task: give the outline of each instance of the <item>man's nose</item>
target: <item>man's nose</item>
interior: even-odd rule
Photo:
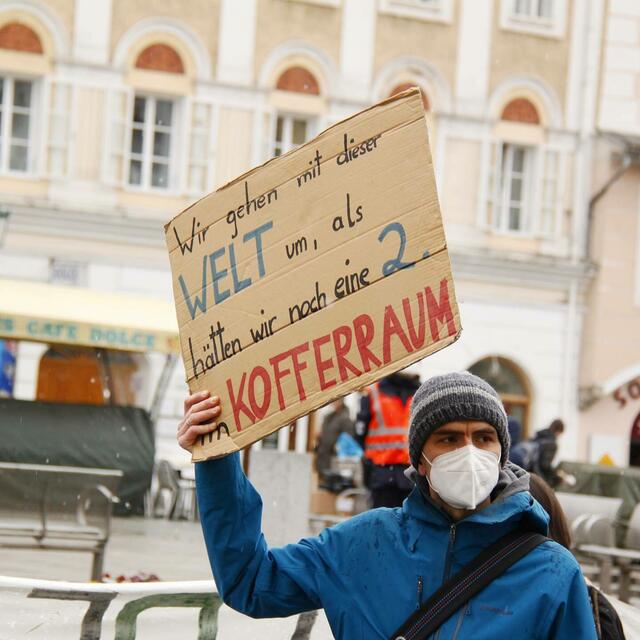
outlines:
[[[473,440],[470,434],[465,434],[463,439],[463,443],[462,446],[467,446],[473,444]]]

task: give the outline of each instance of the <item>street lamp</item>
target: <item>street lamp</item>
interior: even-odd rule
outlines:
[[[8,223],[10,214],[9,210],[0,207],[0,248],[2,248],[6,235],[8,227]]]

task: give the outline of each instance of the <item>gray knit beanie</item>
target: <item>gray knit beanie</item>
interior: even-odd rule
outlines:
[[[422,383],[413,398],[411,407],[409,437],[409,454],[412,466],[417,469],[420,462],[421,452],[428,437],[440,427],[449,422],[464,420],[473,420],[486,422],[495,428],[502,448],[501,465],[505,464],[508,458],[510,443],[510,438],[507,426],[507,416],[501,400],[493,387],[480,378],[468,372],[462,373],[451,373],[431,378]]]

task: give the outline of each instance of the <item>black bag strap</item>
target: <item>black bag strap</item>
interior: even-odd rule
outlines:
[[[412,614],[392,636],[390,640],[424,640],[432,634],[471,598],[481,591],[510,567],[536,547],[550,539],[538,533],[517,531],[504,536],[482,552],[458,573],[442,585],[417,611]]]

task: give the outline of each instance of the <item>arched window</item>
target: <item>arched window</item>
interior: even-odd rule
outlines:
[[[308,140],[313,134],[313,119],[307,115],[297,114],[285,111],[280,108],[276,119],[273,143],[273,156],[279,156],[298,147]],[[301,66],[293,66],[286,69],[278,78],[275,88],[280,91],[285,91],[304,95],[312,98],[320,95],[320,85],[312,72]]]
[[[20,77],[13,75],[0,75],[0,171],[26,173],[33,170],[35,164],[34,127],[36,100],[36,82],[32,76]],[[20,22],[15,21],[0,26],[0,49],[15,51],[29,54],[42,55],[44,51],[40,37],[32,28]]]
[[[540,119],[538,111],[531,101],[525,98],[516,98],[508,103],[504,108],[501,115],[501,119],[505,121],[519,122],[521,123],[539,125]]]
[[[474,364],[469,371],[488,382],[499,393],[508,415],[517,419],[522,427],[522,438],[526,438],[529,428],[529,416],[531,400],[529,385],[526,377],[519,367],[509,360],[499,356],[492,356],[483,359]]]
[[[295,66],[289,68],[280,75],[276,84],[276,89],[286,91],[314,95],[320,95],[320,91],[318,82],[314,75],[308,70],[299,66]]]
[[[0,27],[0,48],[36,54],[43,54],[43,49],[42,44],[39,36],[29,27],[18,22],[11,22]]]
[[[388,97],[391,97],[416,86],[418,86],[414,84],[409,82],[405,82],[400,84],[395,87],[389,92]],[[424,108],[425,111],[429,111],[430,107],[429,99],[428,98],[424,91],[420,87],[420,90]]]
[[[560,157],[557,151],[545,148],[544,144],[545,136],[542,126],[543,122],[539,109],[533,101],[521,95],[510,100],[502,107],[496,133],[500,140],[493,145],[488,190],[488,223],[494,230],[504,233],[554,235],[560,232],[562,206],[559,179],[562,170]]]
[[[184,66],[180,55],[171,47],[165,44],[154,44],[147,47],[138,55],[135,63],[135,67],[140,69],[180,74],[184,73]]]

